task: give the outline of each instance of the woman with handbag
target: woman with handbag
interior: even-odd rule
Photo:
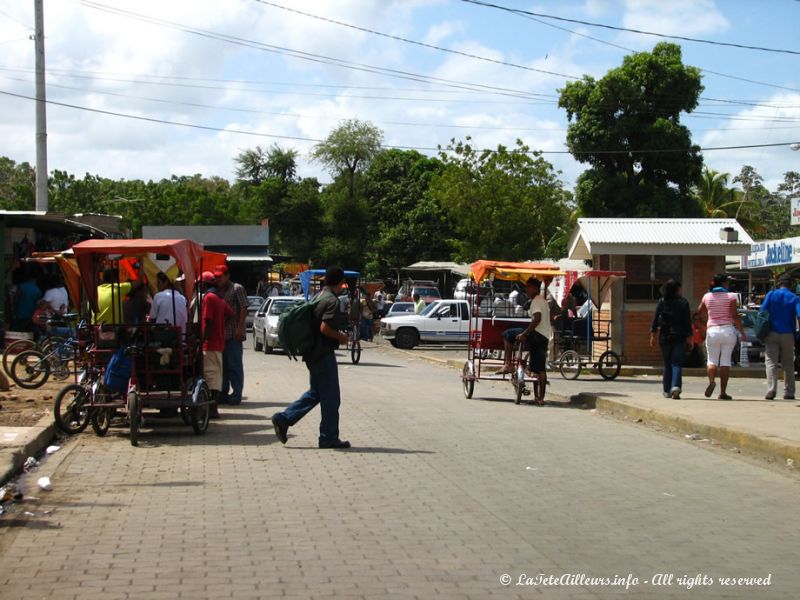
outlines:
[[[674,280],[668,280],[662,289],[662,297],[658,302],[651,327],[650,340],[650,346],[655,347],[656,333],[663,360],[663,397],[668,398],[679,399],[682,386],[682,370],[687,348],[692,346],[692,328],[691,313],[688,301],[681,295],[681,283]]]

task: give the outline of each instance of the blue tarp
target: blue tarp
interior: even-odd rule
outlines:
[[[326,271],[325,269],[311,269],[300,273],[298,275],[305,298],[308,299],[312,278],[321,278],[325,275]],[[350,271],[345,271],[345,277],[348,279],[358,279],[360,276],[360,272]]]

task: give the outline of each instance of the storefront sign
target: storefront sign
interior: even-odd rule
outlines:
[[[782,265],[800,264],[800,237],[794,237],[777,240],[758,242],[752,245],[750,255],[741,258],[741,269],[748,269],[769,268]]]
[[[791,214],[790,223],[792,226],[796,225],[800,225],[800,197],[791,198],[790,205]]]

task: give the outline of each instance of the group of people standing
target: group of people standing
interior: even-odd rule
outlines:
[[[679,399],[682,392],[682,371],[686,354],[698,342],[696,328],[706,320],[705,344],[708,382],[703,395],[709,399],[715,391],[717,374],[720,380],[719,400],[733,400],[727,389],[733,352],[738,342],[747,340],[742,320],[737,308],[738,296],[730,291],[731,278],[725,274],[718,274],[713,279],[708,291],[702,298],[693,318],[688,301],[683,296],[680,282],[671,279],[662,287],[662,297],[657,304],[650,330],[650,346],[654,347],[658,343],[663,359],[663,371],[662,384],[664,397]],[[777,394],[777,370],[780,363],[784,372],[783,399],[795,399],[794,351],[797,320],[800,315],[800,298],[794,292],[794,279],[786,273],[777,279],[776,289],[767,294],[760,308],[761,317],[769,320],[770,332],[764,340],[767,383],[766,399],[773,400]]]
[[[243,344],[246,338],[247,295],[243,286],[230,280],[227,266],[219,265],[212,271],[202,272],[199,298],[189,302],[184,294],[162,271],[156,274],[157,291],[150,300],[147,286],[142,278],[133,281],[119,282],[117,269],[106,269],[103,274],[103,281],[97,288],[98,311],[94,316],[95,324],[139,324],[147,322],[177,326],[184,334],[189,322],[199,324],[204,360],[204,375],[214,400],[211,417],[219,417],[217,403],[235,405],[241,403],[244,385]]]

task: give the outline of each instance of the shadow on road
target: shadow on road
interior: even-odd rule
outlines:
[[[374,447],[352,447],[348,449],[335,450],[344,453],[356,453],[399,454],[436,454],[432,451],[420,450],[412,450],[400,448]],[[330,449],[321,449],[315,446],[287,446],[287,450],[313,450],[321,452],[328,451]]]

